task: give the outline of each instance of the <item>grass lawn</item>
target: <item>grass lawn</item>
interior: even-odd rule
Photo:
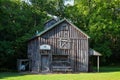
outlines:
[[[0,80],[120,80],[120,67],[103,67],[99,70],[102,72],[98,73],[79,73],[73,74],[69,73],[65,74],[26,74],[12,73],[0,73]]]

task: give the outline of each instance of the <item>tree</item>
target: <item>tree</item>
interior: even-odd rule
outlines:
[[[44,12],[42,12],[40,8],[32,7],[34,6],[24,3],[26,2],[21,2],[18,0],[0,0],[1,5],[0,6],[0,37],[0,45],[1,43],[0,50],[0,62],[3,62],[0,65],[5,67],[12,68],[14,69],[16,64],[16,59],[21,58],[27,58],[26,54],[27,52],[27,43],[26,41],[34,35],[36,31],[37,30],[41,31],[43,28],[43,22],[47,20],[48,17],[45,17],[48,15]],[[11,66],[8,64],[11,63]]]
[[[37,30],[42,31],[44,22],[48,20],[50,17],[46,16],[49,14],[57,16],[61,18],[66,18],[76,25],[79,28],[84,31],[91,37],[90,42],[90,47],[93,48],[101,53],[102,53],[104,62],[114,62],[119,63],[120,57],[119,59],[120,53],[120,45],[119,47],[120,41],[120,22],[119,24],[120,18],[120,4],[119,6],[120,1],[118,0],[105,0],[107,1],[101,0],[75,0],[75,5],[73,6],[64,6],[63,1],[61,0],[31,0],[32,4],[30,5],[20,1],[21,0],[0,0],[0,49],[0,67],[13,68],[15,68],[16,63],[16,59],[21,58],[27,58],[27,43],[26,41],[32,37],[35,33]],[[13,63],[10,66],[9,63]]]

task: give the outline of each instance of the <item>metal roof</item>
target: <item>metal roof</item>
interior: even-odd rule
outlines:
[[[93,56],[101,56],[103,55],[93,49],[90,49],[89,52],[90,55]]]
[[[30,39],[29,40],[36,38],[42,35],[53,28],[57,26],[55,25],[57,25],[63,22],[64,21],[66,21],[67,22],[75,28],[82,33],[88,38],[91,38],[89,36],[80,29],[73,24],[71,22],[64,18],[64,19],[61,20],[57,22],[48,28],[41,32],[37,34]]]

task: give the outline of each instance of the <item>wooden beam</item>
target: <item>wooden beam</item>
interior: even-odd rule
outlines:
[[[97,56],[97,72],[99,72],[99,56]]]

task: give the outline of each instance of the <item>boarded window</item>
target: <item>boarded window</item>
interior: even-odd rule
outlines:
[[[60,39],[59,45],[60,49],[70,49],[71,45],[70,44],[70,40],[66,39]]]
[[[68,24],[65,23],[61,25],[61,30],[63,31],[67,31],[69,28]]]

